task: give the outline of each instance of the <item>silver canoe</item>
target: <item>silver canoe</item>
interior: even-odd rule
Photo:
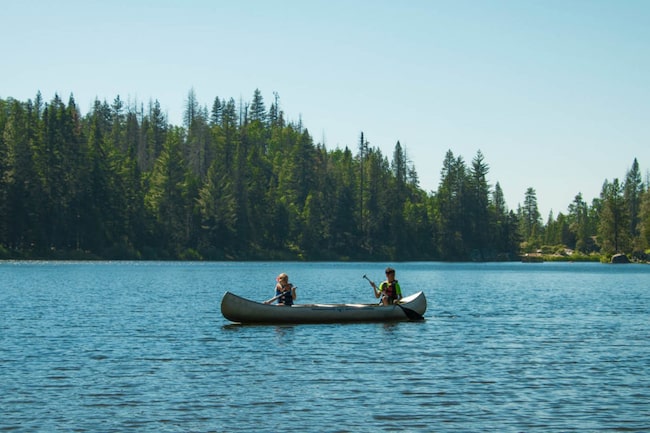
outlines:
[[[403,298],[400,304],[387,306],[375,304],[296,304],[290,307],[278,305],[266,304],[246,299],[229,292],[224,293],[221,303],[221,311],[224,317],[233,322],[251,324],[281,324],[314,323],[359,322],[401,321],[408,320],[421,320],[426,310],[426,298],[422,291]]]

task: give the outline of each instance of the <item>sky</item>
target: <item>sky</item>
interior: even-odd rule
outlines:
[[[501,185],[509,209],[516,211],[528,188],[534,188],[543,220],[566,210],[579,192],[587,203],[599,196],[604,180],[623,179],[636,157],[645,181],[650,168],[650,0],[406,0],[401,2],[390,0],[228,0],[27,0],[2,2],[0,73],[0,98],[33,99],[39,90],[48,103],[57,93],[66,103],[71,94],[84,115],[96,99],[112,102],[117,96],[136,107],[157,99],[171,124],[180,125],[187,96],[192,89],[201,105],[210,109],[215,98],[249,102],[258,88],[268,109],[277,94],[286,120],[303,123],[317,143],[324,143],[328,150],[347,147],[356,152],[360,134],[390,159],[398,140],[414,165],[424,191],[436,191],[446,151],[464,159],[469,167],[479,150],[489,166],[488,183]]]

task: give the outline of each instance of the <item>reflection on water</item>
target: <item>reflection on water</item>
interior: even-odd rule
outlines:
[[[647,289],[650,267],[589,264],[466,264],[406,263],[395,266],[404,292],[425,291],[429,304],[425,322],[268,326],[244,326],[228,323],[217,310],[226,289],[251,299],[264,300],[272,294],[275,274],[286,272],[301,289],[300,302],[368,302],[375,299],[362,274],[379,281],[385,264],[364,263],[41,263],[0,262],[0,431],[209,431],[230,432],[287,431],[514,431],[650,431],[650,293]]]

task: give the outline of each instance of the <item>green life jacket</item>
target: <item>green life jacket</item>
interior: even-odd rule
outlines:
[[[387,282],[389,281],[384,281],[381,285],[380,289],[384,294],[386,296],[392,301],[396,300],[397,298],[397,290],[396,286],[398,281],[396,280],[395,280],[391,283]]]

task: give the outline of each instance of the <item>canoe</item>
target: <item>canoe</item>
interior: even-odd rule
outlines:
[[[386,306],[375,304],[295,304],[291,307],[273,304],[266,304],[246,299],[230,292],[225,293],[221,302],[221,311],[223,316],[230,321],[245,324],[284,324],[317,323],[370,322],[421,320],[426,310],[426,298],[422,291],[403,298],[399,304]]]

